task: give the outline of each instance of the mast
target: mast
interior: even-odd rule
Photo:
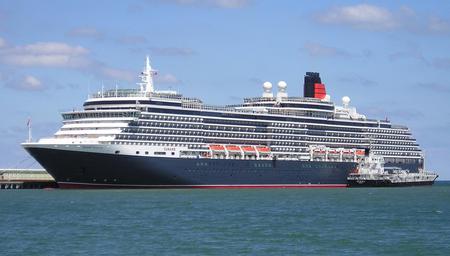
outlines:
[[[145,66],[143,70],[139,76],[141,80],[138,84],[140,87],[141,92],[151,93],[155,91],[154,90],[153,76],[157,74],[157,71],[152,69],[151,65],[150,64],[149,56],[147,54],[146,58],[146,62]]]

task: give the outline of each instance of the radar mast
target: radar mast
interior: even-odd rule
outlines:
[[[157,74],[157,71],[152,69],[151,65],[150,64],[149,56],[147,54],[146,59],[146,64],[143,70],[140,74],[139,76],[141,80],[138,84],[140,87],[140,91],[148,93],[148,92],[153,93],[154,89],[153,76]]]

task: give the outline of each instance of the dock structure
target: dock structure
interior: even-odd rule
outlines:
[[[56,188],[57,184],[51,175],[50,175],[43,169],[0,169],[0,189],[33,189],[52,188]]]

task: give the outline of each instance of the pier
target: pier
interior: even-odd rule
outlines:
[[[53,188],[57,188],[57,184],[51,175],[50,175],[43,169],[0,169],[0,189],[34,189]]]

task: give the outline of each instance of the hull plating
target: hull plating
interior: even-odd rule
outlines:
[[[151,157],[141,156],[117,155],[35,147],[26,147],[26,149],[55,179],[61,187],[72,188],[78,187],[107,188],[261,188],[290,187],[346,187],[348,173],[356,167],[356,163],[348,162],[319,162],[297,161],[249,160],[192,159]]]

